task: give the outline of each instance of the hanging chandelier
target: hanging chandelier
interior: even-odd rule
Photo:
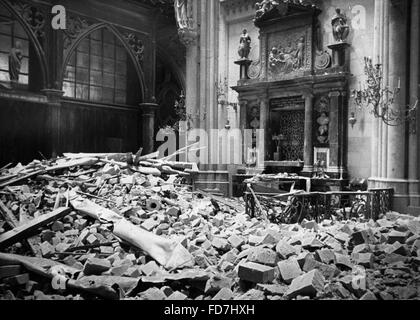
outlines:
[[[378,63],[374,65],[371,58],[364,57],[364,72],[367,78],[366,83],[367,87],[362,88],[361,83],[359,90],[352,90],[352,97],[359,109],[372,107],[370,111],[374,116],[374,117],[382,120],[387,126],[399,126],[406,122],[410,122],[415,120],[418,103],[418,101],[412,106],[408,106],[404,110],[401,108],[396,109],[393,107],[397,96],[401,91],[401,79],[398,80],[398,86],[392,90],[387,86],[383,86],[383,68],[382,64]]]

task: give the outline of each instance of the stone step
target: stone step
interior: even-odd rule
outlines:
[[[229,182],[213,181],[196,181],[194,182],[195,186],[195,189],[199,189],[209,193],[214,194],[216,193],[222,196],[228,196],[229,192]]]
[[[199,172],[195,174],[195,180],[198,181],[206,181],[210,180],[215,181],[228,181],[229,177],[229,172],[227,171],[199,171]]]

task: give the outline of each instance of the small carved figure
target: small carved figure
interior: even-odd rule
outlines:
[[[246,29],[244,29],[242,34],[240,38],[240,43],[238,51],[238,53],[241,59],[248,59],[250,53],[251,47],[251,38],[248,33]]]
[[[348,24],[347,23],[347,17],[343,14],[342,14],[340,9],[336,8],[336,14],[333,18],[331,23],[332,23],[333,34],[335,41],[340,42],[345,42],[350,32],[350,28]]]
[[[175,4],[174,2],[175,8],[176,18],[179,30],[180,29],[184,29],[189,27],[189,22],[187,6],[188,4],[188,0],[175,0]]]
[[[16,41],[15,45],[11,50],[9,54],[9,72],[10,80],[14,82],[18,82],[19,78],[19,75],[21,70],[23,57],[22,49],[22,45],[20,41]]]
[[[279,4],[277,1],[273,0],[264,0],[260,2],[257,2],[255,5],[256,13],[255,18],[258,19],[260,18],[267,12],[278,6]]]
[[[304,55],[305,43],[305,39],[302,35],[302,37],[300,37],[297,43],[297,68],[300,68],[304,66]]]
[[[322,112],[320,117],[317,120],[318,125],[319,125],[318,131],[319,137],[318,135],[317,139],[320,143],[324,143],[328,142],[329,126],[330,120],[326,113],[324,112]]]

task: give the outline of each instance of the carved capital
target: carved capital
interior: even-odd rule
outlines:
[[[302,95],[302,98],[307,99],[313,99],[315,96],[313,92],[309,90],[305,90]]]
[[[196,45],[197,43],[198,38],[198,34],[197,30],[192,29],[188,28],[178,29],[178,34],[181,42],[187,47]]]
[[[337,97],[341,96],[341,92],[339,91],[333,91],[329,93],[328,96],[328,97],[332,98],[330,97]]]
[[[249,101],[245,99],[239,99],[239,101],[238,101],[240,106],[242,107],[246,107],[248,105]]]

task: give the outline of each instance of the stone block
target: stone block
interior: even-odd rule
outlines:
[[[286,283],[289,284],[296,278],[302,275],[302,271],[297,261],[298,260],[293,258],[288,260],[279,262],[278,265],[279,270],[281,279]]]
[[[293,280],[286,294],[289,298],[293,299],[300,295],[301,296],[305,296],[314,297],[320,292],[324,291],[324,286],[325,280],[322,274],[317,270],[313,270],[305,274],[304,274]]]
[[[221,251],[226,252],[230,250],[231,249],[231,245],[229,244],[228,240],[225,239],[220,237],[214,237],[212,242],[212,246],[218,250]]]
[[[274,281],[275,277],[275,269],[271,267],[251,262],[247,262],[239,265],[238,271],[238,275],[240,279],[254,283],[270,283]]]
[[[276,265],[278,261],[279,260],[276,252],[270,249],[258,247],[254,249],[248,257],[248,261],[253,262],[260,264],[267,265],[272,267],[276,266]]]
[[[140,293],[137,295],[141,300],[152,301],[159,301],[164,300],[167,298],[166,295],[159,289],[154,287]]]
[[[213,298],[212,300],[221,301],[232,300],[234,296],[232,290],[229,288],[222,288]]]
[[[41,243],[40,246],[41,253],[44,258],[49,258],[54,255],[55,251],[55,250],[54,246],[50,244],[51,243],[44,241],[46,242]]]
[[[373,254],[369,253],[353,253],[352,256],[353,261],[354,261],[359,265],[372,269],[374,265],[374,258]]]
[[[405,244],[408,234],[405,232],[401,232],[394,230],[395,231],[391,231],[388,235],[388,242],[389,244],[393,244],[396,242],[398,242],[402,244]]]
[[[335,256],[336,261],[335,263],[338,268],[342,270],[351,270],[353,267],[353,265],[351,261],[350,256],[336,253]]]
[[[286,242],[284,241],[279,241],[277,245],[276,246],[276,251],[281,259],[285,260],[294,255],[296,255],[296,251],[295,248]]]
[[[335,263],[335,255],[333,251],[329,249],[324,249],[320,250],[317,250],[315,253],[315,259],[322,263],[327,264]]]
[[[188,296],[178,291],[175,292],[174,292],[165,300],[176,301],[182,301],[187,300]]]
[[[214,275],[206,282],[205,291],[204,289],[205,294],[210,295],[214,295],[218,293],[222,288],[226,288],[230,289],[232,287],[233,283],[232,279],[221,275]]]
[[[83,271],[85,275],[100,275],[104,272],[108,271],[111,267],[111,264],[109,260],[103,259],[93,258],[89,258],[85,263]]]
[[[245,239],[237,235],[233,234],[228,239],[229,244],[234,248],[239,248],[243,245],[245,244]]]

